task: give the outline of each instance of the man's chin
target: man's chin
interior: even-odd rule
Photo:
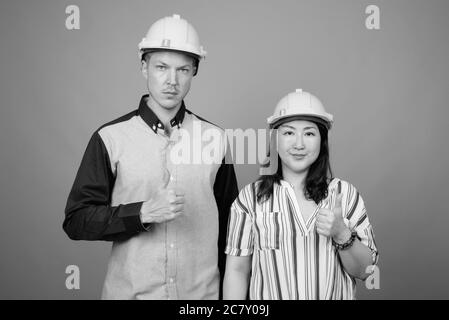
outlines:
[[[180,105],[180,102],[178,102],[174,104],[173,103],[171,104],[161,104],[162,107],[167,110],[172,110],[176,108],[176,107]]]
[[[171,110],[176,108],[177,107],[181,104],[182,100],[181,101],[177,100],[173,100],[165,99],[164,100],[159,102],[159,105],[163,108],[167,110]]]

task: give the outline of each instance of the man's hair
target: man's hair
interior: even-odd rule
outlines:
[[[322,200],[326,198],[328,193],[328,186],[333,177],[329,158],[328,129],[322,124],[318,122],[315,122],[318,127],[321,137],[320,148],[320,152],[318,157],[310,167],[305,182],[304,193],[307,199],[313,200],[317,204]],[[273,196],[273,187],[274,183],[280,183],[280,180],[283,179],[281,160],[278,154],[278,169],[276,173],[272,175],[264,175],[259,177],[258,181],[260,181],[259,187],[257,189],[257,202],[261,203]]]
[[[193,54],[187,52],[181,51],[172,50],[160,49],[151,49],[143,52],[141,60],[147,63],[147,65],[152,54],[152,53],[164,51],[175,52],[181,53],[191,58],[192,58],[192,63],[194,70],[194,76],[197,74],[199,65],[199,58]]]

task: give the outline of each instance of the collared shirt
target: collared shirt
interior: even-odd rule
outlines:
[[[333,209],[338,189],[343,193],[342,208],[346,225],[352,230],[356,231],[362,243],[371,249],[373,264],[377,263],[378,255],[372,228],[368,218],[362,197],[350,183],[334,178],[328,186],[328,196],[320,202],[314,212],[307,221],[304,220],[297,202],[293,187],[282,179],[280,184],[274,183],[273,196],[260,204],[256,201],[257,187],[260,181],[247,185],[232,204],[228,230],[226,253],[235,256],[252,256],[252,268],[249,293],[251,299],[355,299],[356,280],[346,272],[340,261],[338,253],[332,244],[331,238],[320,235],[315,231],[316,216],[320,208]]]
[[[238,192],[233,165],[225,163],[224,139],[217,151],[216,161],[191,161],[207,145],[201,138],[206,130],[213,130],[224,137],[223,130],[188,111],[183,104],[177,114],[170,122],[172,130],[168,137],[162,123],[146,104],[147,96],[143,96],[137,110],[103,126],[93,134],[85,153],[67,202],[64,229],[70,238],[78,240],[102,240],[113,241],[112,249],[102,294],[103,299],[217,299],[219,295],[219,285],[220,277],[218,265],[224,268],[224,249],[227,219],[230,206]],[[149,200],[162,187],[173,188],[185,196],[184,212],[174,220],[164,223],[154,223],[143,226],[140,219],[140,210],[143,202]],[[172,155],[180,154],[185,158],[178,159]]]

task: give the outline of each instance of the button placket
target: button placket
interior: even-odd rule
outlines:
[[[167,284],[168,292],[170,299],[178,299],[177,286],[177,244],[177,225],[178,221],[176,219],[168,222],[167,223],[166,245],[167,251]],[[166,171],[168,175],[167,180],[167,185],[173,188],[176,188],[176,186],[172,184],[175,183],[176,166],[172,162],[170,157],[171,151],[176,142],[173,141],[171,136],[167,138],[166,156],[165,161]],[[172,135],[174,133],[172,130]]]

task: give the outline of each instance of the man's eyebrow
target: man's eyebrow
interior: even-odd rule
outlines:
[[[157,60],[156,59],[155,64],[161,64],[165,66],[168,66],[168,64],[161,60]],[[183,65],[176,68],[179,69],[189,67],[193,67],[193,65],[191,64],[187,64]]]
[[[167,64],[161,60],[156,60],[155,63],[158,64],[162,64],[166,66],[167,66]]]

